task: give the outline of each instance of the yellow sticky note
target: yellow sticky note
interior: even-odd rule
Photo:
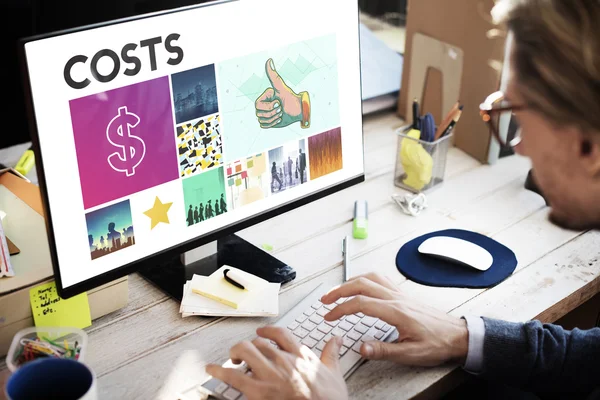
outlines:
[[[91,317],[87,293],[83,293],[68,299],[64,299],[60,298],[57,292],[55,282],[50,282],[30,289],[30,302],[35,325],[40,326],[73,327],[82,329],[91,326]]]

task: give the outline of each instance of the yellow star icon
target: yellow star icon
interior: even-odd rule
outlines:
[[[151,219],[151,230],[160,222],[169,224],[169,221],[167,213],[172,205],[172,201],[171,203],[162,203],[158,197],[156,197],[154,204],[152,208],[143,213]]]

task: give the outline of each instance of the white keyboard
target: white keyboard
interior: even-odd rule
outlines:
[[[321,284],[310,293],[279,320],[275,325],[285,327],[294,335],[299,342],[307,346],[320,357],[326,342],[334,335],[343,337],[343,345],[340,350],[340,366],[346,380],[364,361],[360,354],[360,349],[362,342],[371,340],[390,341],[396,338],[396,329],[376,318],[366,316],[362,313],[346,316],[336,321],[325,321],[322,317],[337,305],[335,304],[325,305],[318,301],[325,292]],[[207,393],[213,398],[224,400],[246,400],[245,396],[229,385],[215,378],[211,378],[205,382],[182,393],[182,399],[197,400]],[[227,366],[241,369],[247,373],[252,373],[244,365],[234,366],[229,359]],[[339,299],[336,303],[340,304],[349,299]]]

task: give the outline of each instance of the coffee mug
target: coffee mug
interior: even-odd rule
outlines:
[[[14,372],[9,378],[5,388],[6,397],[10,400],[52,399],[71,400],[97,400],[96,377],[92,370],[83,363],[72,359],[50,358],[43,358],[25,364]]]

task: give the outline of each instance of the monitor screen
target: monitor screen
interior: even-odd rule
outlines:
[[[364,177],[360,80],[358,3],[345,0],[305,0],[300,3],[275,0],[247,0],[209,3],[32,38],[23,42],[24,68],[31,105],[31,120],[56,281],[60,292],[82,291],[135,270],[157,255],[188,250],[215,238],[317,198]]]

